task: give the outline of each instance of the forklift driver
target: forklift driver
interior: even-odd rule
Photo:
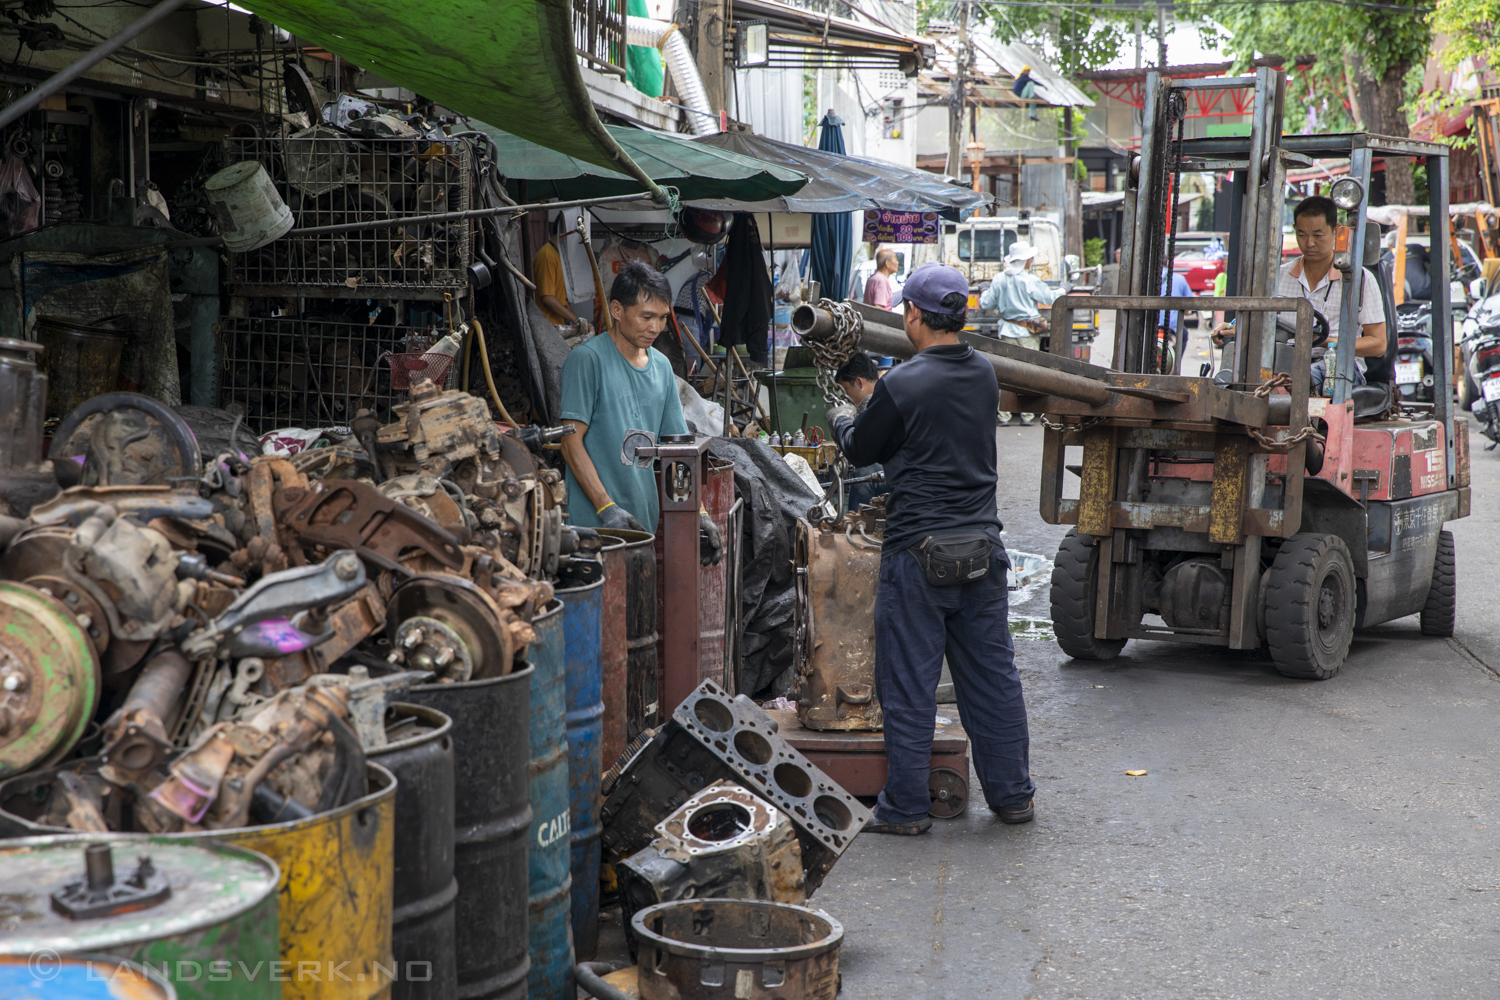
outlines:
[[[883,463],[889,488],[875,611],[877,691],[884,714],[888,777],[866,831],[917,836],[930,828],[928,788],[938,685],[945,654],[951,670],[962,724],[971,741],[973,759],[987,803],[1004,824],[1032,821],[1034,785],[1029,775],[1029,736],[1024,698],[1008,626],[1007,559],[996,506],[997,464],[995,420],[1000,396],[993,367],[972,348],[957,341],[967,313],[968,281],[958,269],[931,262],[912,272],[903,290],[903,325],[918,353],[877,381],[864,413],[847,404],[829,410],[829,425],[846,458],[855,466]]]
[[[1312,195],[1302,201],[1294,208],[1294,230],[1301,256],[1278,269],[1275,297],[1306,297],[1336,332],[1339,319],[1344,276],[1333,265],[1337,225],[1337,208],[1330,198]],[[1387,333],[1384,308],[1376,281],[1368,277],[1362,283],[1358,319],[1361,332],[1355,342],[1356,367],[1353,377],[1354,384],[1365,384],[1365,358],[1381,357],[1386,353]],[[1312,384],[1315,394],[1324,380],[1325,362],[1319,361],[1312,366]],[[1232,334],[1233,324],[1224,323],[1213,331],[1212,341],[1222,347],[1226,334]],[[1279,318],[1295,323],[1295,313],[1281,313]],[[1330,356],[1337,341],[1337,333],[1327,341]]]

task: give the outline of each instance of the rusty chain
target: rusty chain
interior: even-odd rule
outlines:
[[[1285,388],[1290,389],[1292,381],[1289,373],[1275,373],[1271,379],[1267,380],[1255,389],[1253,395],[1259,398],[1267,398],[1277,388]]]
[[[1105,419],[1100,416],[1083,418],[1077,426],[1060,421],[1055,421],[1045,414],[1037,414],[1045,429],[1061,432],[1076,432],[1081,433],[1093,428]]]
[[[1324,442],[1326,438],[1316,430],[1313,425],[1309,424],[1290,437],[1284,439],[1267,435],[1252,427],[1245,428],[1248,436],[1267,451],[1272,453],[1283,454],[1288,452],[1297,444],[1308,440]]]
[[[863,324],[860,315],[849,303],[822,298],[816,303],[817,307],[826,310],[832,318],[835,330],[834,335],[828,338],[803,337],[803,344],[813,352],[818,384],[827,403],[835,405],[849,402],[848,398],[833,380],[834,375],[858,349]]]

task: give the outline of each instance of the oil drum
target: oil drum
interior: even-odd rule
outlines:
[[[368,757],[390,770],[397,778],[394,849],[392,952],[403,975],[392,984],[392,1000],[454,1000],[457,995],[454,909],[457,887],[454,876],[454,751],[451,720],[439,710],[420,705],[395,703],[387,708],[385,722],[389,743],[368,751]]]
[[[626,698],[628,653],[625,613],[627,584],[627,539],[614,532],[600,530],[601,535],[606,535],[601,552],[605,568],[601,621],[601,684],[603,708],[601,747],[601,762],[605,768],[612,766],[628,743]],[[638,534],[627,530],[623,534]]]
[[[181,1000],[278,1000],[282,985],[271,978],[271,964],[278,960],[278,868],[268,857],[244,848],[212,842],[196,843],[165,837],[118,834],[71,834],[0,841],[0,869],[6,873],[6,932],[0,936],[0,961],[41,957],[40,978],[56,971],[46,965],[54,956],[88,954],[136,962],[174,987]],[[119,897],[104,903],[88,890],[94,885]],[[0,996],[17,996],[0,985]]]
[[[163,835],[163,839],[186,843],[217,841],[242,846],[266,855],[279,867],[279,957],[288,970],[280,989],[283,1000],[389,1000],[391,983],[406,971],[397,967],[391,954],[392,874],[396,780],[384,767],[369,763],[366,795],[348,804],[305,819],[251,827]],[[46,813],[59,768],[20,775],[0,784],[0,826],[13,835],[74,834],[73,830],[39,825],[35,819]],[[66,765],[78,774],[99,769],[100,758],[90,758]]]
[[[602,617],[605,580],[588,586],[558,590],[555,595],[563,601],[564,654],[566,683],[566,730],[569,765],[571,916],[575,955],[578,960],[591,960],[597,951],[598,933],[600,847],[600,796],[602,725],[604,710],[602,699]]]
[[[624,562],[624,611],[627,661],[624,687],[625,733],[620,746],[612,751],[607,748],[603,761],[612,767],[625,745],[646,729],[660,725],[659,709],[657,560],[654,534],[621,529],[602,529],[600,533],[626,540],[623,548],[605,547],[607,589],[614,564]],[[609,734],[609,702],[618,694],[612,685],[609,664],[606,660],[604,671],[604,685],[606,696],[606,748],[611,746]]]
[[[37,961],[27,956],[0,957],[0,996],[10,1000],[119,1000],[123,997],[132,1000],[178,1000],[179,995],[170,984],[148,969],[120,958],[109,956],[71,956],[54,958],[49,955]]]
[[[530,971],[528,977],[530,1000],[574,1000],[571,916],[569,764],[565,725],[566,699],[565,643],[561,602],[555,600],[531,622],[537,637],[527,651],[533,667],[530,713],[530,797],[533,815],[529,848]]]
[[[417,686],[406,695],[407,700],[441,711],[451,719],[455,758],[454,781],[454,874],[457,885],[454,938],[459,997],[469,1000],[525,1000],[527,994],[528,954],[528,837],[532,822],[527,764],[531,679],[535,670],[531,666],[504,676],[475,681]]]

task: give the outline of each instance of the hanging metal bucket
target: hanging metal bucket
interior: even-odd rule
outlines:
[[[9,1000],[178,1000],[179,995],[172,986],[152,971],[120,958],[109,956],[79,956],[57,957],[48,955],[37,958],[29,956],[0,957],[0,997]]]
[[[165,837],[111,834],[74,834],[0,841],[0,870],[4,870],[8,903],[0,941],[0,961],[40,956],[103,954],[138,963],[172,984],[181,1000],[279,1000],[282,984],[273,979],[271,965],[278,960],[278,868],[268,857],[243,848],[219,843],[192,843]],[[65,885],[97,870],[99,858],[85,860],[86,847],[107,847],[113,884],[128,889],[143,856],[170,893],[150,892],[147,905],[123,899],[119,912],[72,918],[56,911],[52,897]],[[14,996],[0,986],[0,996]]]
[[[571,916],[575,957],[579,960],[592,960],[597,950],[598,936],[600,845],[600,781],[602,769],[602,654],[601,650],[604,579],[589,586],[559,590],[555,594],[563,603],[566,688],[566,730],[569,760]]]
[[[218,171],[204,182],[204,192],[228,250],[241,253],[258,249],[285,235],[294,225],[293,215],[277,191],[263,165],[255,161],[241,161]]]
[[[406,697],[410,701],[439,710],[451,719],[455,759],[454,784],[454,875],[457,886],[454,937],[458,996],[467,1000],[526,1000],[528,969],[528,836],[532,823],[527,762],[531,680],[535,667],[530,666],[502,677],[459,683],[422,685],[411,690]]]
[[[392,939],[393,957],[405,974],[392,984],[392,1000],[454,1000],[457,995],[454,907],[458,887],[454,877],[454,750],[452,721],[439,710],[420,705],[395,703],[388,706],[385,723],[392,742],[368,752],[368,757],[391,771],[398,781],[395,814]]]
[[[529,1000],[574,1000],[571,916],[569,764],[565,726],[566,698],[565,644],[561,601],[555,600],[532,623],[537,638],[527,652],[533,665],[530,716],[530,796],[533,816],[529,849],[530,970],[528,980]]]
[[[626,540],[623,548],[606,547],[606,587],[617,563],[623,562],[625,595],[626,673],[623,689],[626,716],[624,738],[618,749],[607,749],[603,758],[605,764],[612,767],[627,743],[646,729],[659,725],[657,567],[654,533],[627,530],[601,529],[600,534]],[[603,677],[606,696],[606,720],[609,716],[609,702],[621,690],[612,684],[607,660]],[[606,721],[606,746],[610,746],[608,725]]]
[[[219,841],[259,851],[276,863],[281,870],[279,928],[280,961],[287,964],[281,995],[286,1000],[390,1000],[390,983],[407,972],[397,967],[391,953],[392,870],[396,780],[385,768],[371,762],[368,766],[368,794],[344,806],[302,820],[252,827],[164,835],[164,839],[181,842]],[[69,829],[39,825],[34,819],[47,811],[57,769],[18,776],[0,784],[0,824],[11,837],[76,833]],[[100,758],[89,758],[66,766],[76,773],[99,769]]]

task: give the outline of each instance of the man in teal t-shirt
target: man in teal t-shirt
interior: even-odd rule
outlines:
[[[577,431],[561,439],[566,463],[569,523],[580,526],[655,531],[660,510],[654,470],[624,465],[619,454],[627,430],[644,430],[659,435],[688,434],[672,370],[665,356],[650,347],[664,329],[672,308],[670,286],[660,273],[638,261],[627,262],[616,277],[610,291],[611,332],[589,340],[570,353],[562,369],[562,419]],[[717,561],[723,545],[716,527],[704,512],[700,517],[700,543],[705,561]]]

